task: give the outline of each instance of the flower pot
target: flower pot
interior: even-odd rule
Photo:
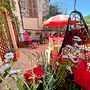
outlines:
[[[22,48],[26,46],[25,43],[25,41],[21,42],[19,42],[18,45],[19,48]]]
[[[16,52],[15,50],[14,57],[13,61],[17,61],[18,60],[20,56],[20,52],[17,50]]]

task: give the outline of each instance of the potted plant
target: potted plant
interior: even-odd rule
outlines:
[[[13,61],[17,61],[19,59],[20,55],[19,49],[18,51],[17,49],[14,53],[14,57]]]

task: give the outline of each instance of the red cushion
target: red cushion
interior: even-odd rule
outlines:
[[[25,32],[24,34],[23,32],[23,34],[25,41],[30,42],[31,42],[31,39],[29,35]]]

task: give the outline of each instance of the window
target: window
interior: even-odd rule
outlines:
[[[22,17],[35,18],[39,17],[38,16],[38,13],[37,4],[36,0],[20,0],[20,5]]]

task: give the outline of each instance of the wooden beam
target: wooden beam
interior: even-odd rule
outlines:
[[[9,11],[5,10],[6,17],[8,25],[9,30],[11,37],[11,41],[12,39],[13,46],[15,50],[18,49],[16,40],[15,35],[13,28],[12,21],[11,23],[11,18],[9,17],[8,12]]]

